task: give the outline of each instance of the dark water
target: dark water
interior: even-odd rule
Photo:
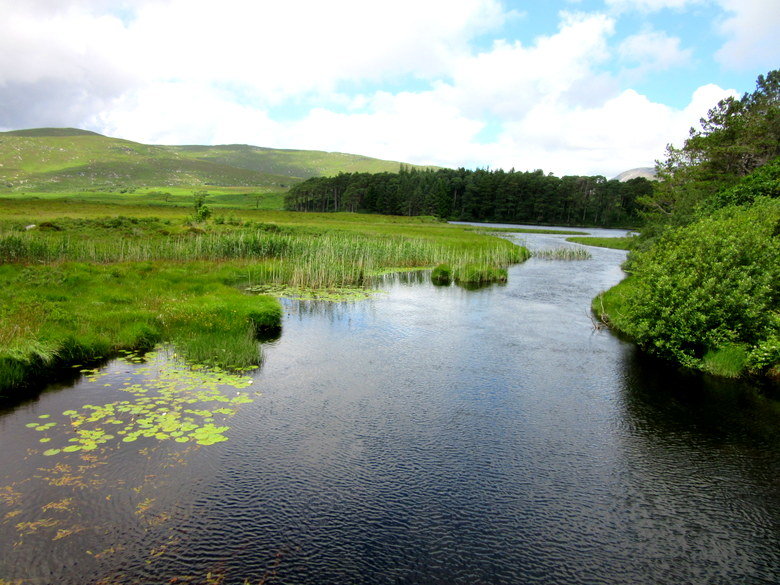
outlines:
[[[394,282],[376,299],[348,304],[288,302],[283,336],[264,347],[265,363],[242,390],[215,382],[224,396],[249,395],[254,402],[236,405],[234,414],[213,416],[230,440],[206,446],[145,437],[128,444],[115,438],[90,451],[44,456],[31,422],[61,421],[47,436],[70,433],[60,412],[119,400],[137,379],[152,392],[175,358],[164,352],[144,365],[114,362],[99,379],[82,379],[73,388],[55,389],[0,416],[0,579],[30,583],[218,583],[353,584],[386,583],[759,584],[780,582],[780,409],[749,388],[685,374],[645,356],[607,332],[594,330],[587,311],[592,296],[619,281],[624,252],[592,248],[593,260],[574,262],[532,260],[510,269],[510,284],[472,291],[420,282]],[[522,236],[533,247],[563,245],[561,236]]]

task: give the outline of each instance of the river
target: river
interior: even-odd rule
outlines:
[[[509,283],[476,290],[434,286],[423,276],[388,280],[382,293],[369,300],[346,303],[286,301],[282,337],[263,344],[264,366],[240,377],[216,376],[180,363],[171,348],[73,371],[75,380],[53,384],[34,399],[0,409],[0,583],[105,585],[165,583],[254,584],[759,584],[780,582],[780,412],[748,386],[685,373],[644,355],[609,332],[595,329],[588,312],[591,298],[620,280],[624,251],[591,248],[592,260],[568,261],[533,259],[509,269]],[[567,245],[562,235],[513,235],[533,248]],[[617,231],[591,230],[594,235],[623,235]]]

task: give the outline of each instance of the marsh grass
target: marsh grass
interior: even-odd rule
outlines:
[[[126,238],[99,238],[81,239],[64,232],[13,233],[0,235],[0,263],[51,263],[69,261],[103,264],[133,262],[168,261],[182,262],[195,261],[221,262],[235,260],[270,261],[263,271],[263,280],[297,287],[324,288],[367,285],[372,275],[389,266],[401,269],[428,266],[440,262],[461,266],[472,264],[486,264],[496,267],[525,260],[523,249],[500,239],[488,238],[477,244],[458,246],[428,238],[384,235],[380,237],[337,231],[325,231],[313,237],[307,233],[279,233],[254,227],[228,232],[209,233],[191,232],[176,235]]]
[[[628,236],[626,237],[570,237],[566,239],[567,242],[578,243],[578,244],[615,249],[625,250],[629,250],[633,249],[637,241],[637,236]]]
[[[433,270],[431,276],[431,281],[436,285],[445,286],[451,284],[453,276],[452,267],[448,264],[438,264]]]
[[[271,292],[298,290],[315,292],[315,298],[328,298],[342,290],[364,290],[378,282],[389,269],[408,270],[448,263],[456,280],[467,282],[506,280],[505,266],[528,258],[527,250],[501,239],[465,232],[460,228],[427,221],[331,214],[319,220],[311,214],[278,214],[191,225],[186,215],[179,217],[72,218],[3,220],[0,214],[0,393],[27,382],[33,373],[44,375],[64,365],[115,354],[119,350],[150,348],[163,341],[174,342],[180,353],[192,361],[230,368],[260,363],[257,336],[279,328],[282,314],[279,301],[268,295],[246,294],[246,288]],[[39,225],[34,230],[19,229],[27,222]],[[258,217],[280,221],[257,221]]]
[[[538,228],[514,227],[510,228],[500,227],[475,226],[469,225],[465,228],[480,233],[514,233],[537,234],[563,235],[582,236],[586,236],[588,232],[573,230],[566,230],[547,228]]]
[[[182,353],[196,361],[231,368],[256,364],[261,360],[256,335],[281,326],[281,308],[277,300],[269,296],[243,294],[235,285],[245,281],[252,267],[244,263],[225,263],[217,265],[203,262],[184,263],[132,263],[101,265],[82,263],[61,263],[39,266],[8,264],[0,266],[0,279],[4,285],[0,291],[0,329],[3,333],[0,348],[0,393],[70,364],[113,355],[124,349],[150,349],[163,340],[174,341]]]
[[[508,278],[508,274],[506,268],[484,264],[472,263],[458,266],[454,272],[454,279],[457,284],[462,285],[481,285],[493,283],[502,283],[506,282]]]
[[[744,371],[748,362],[749,352],[746,344],[730,344],[715,350],[711,350],[704,355],[703,360],[703,370],[718,376],[734,378],[739,377]]]
[[[592,256],[588,250],[579,247],[575,248],[569,247],[557,247],[555,248],[549,248],[533,250],[532,255],[533,257],[547,260],[560,260],[564,261],[585,260],[591,259]]]

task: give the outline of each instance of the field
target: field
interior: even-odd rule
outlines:
[[[527,251],[507,241],[423,217],[414,218],[352,214],[310,214],[217,205],[217,194],[209,195],[198,209],[191,194],[177,193],[166,202],[144,200],[136,193],[110,202],[75,194],[64,197],[0,198],[0,393],[9,394],[50,375],[54,369],[101,360],[121,350],[148,349],[162,342],[172,343],[189,360],[238,370],[260,363],[258,336],[276,333],[281,323],[281,304],[270,294],[250,294],[248,290],[284,295],[337,297],[351,291],[366,291],[381,273],[447,264],[452,267],[453,280],[465,284],[506,278],[505,266],[528,258]]]
[[[138,207],[137,212],[145,214],[149,208],[172,207],[186,207],[193,204],[195,193],[205,193],[208,206],[215,210],[224,209],[282,210],[284,202],[284,193],[271,187],[219,187],[215,188],[169,187],[165,188],[153,187],[146,187],[123,193],[94,191],[67,192],[38,192],[0,193],[0,199],[5,207],[21,209],[26,213],[35,213],[35,209],[43,203],[45,208],[68,213],[68,209],[85,203],[98,204],[109,209],[120,205]]]

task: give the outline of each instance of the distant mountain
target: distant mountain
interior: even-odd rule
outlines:
[[[640,167],[625,171],[614,177],[619,181],[624,182],[632,179],[641,177],[650,180],[657,180],[654,167]]]
[[[313,176],[332,176],[342,172],[398,172],[401,163],[357,155],[316,151],[275,149],[244,145],[198,146],[168,146],[146,145],[74,128],[41,128],[0,132],[0,189],[16,191],[116,191],[129,188],[156,187],[238,186],[284,188]]]

